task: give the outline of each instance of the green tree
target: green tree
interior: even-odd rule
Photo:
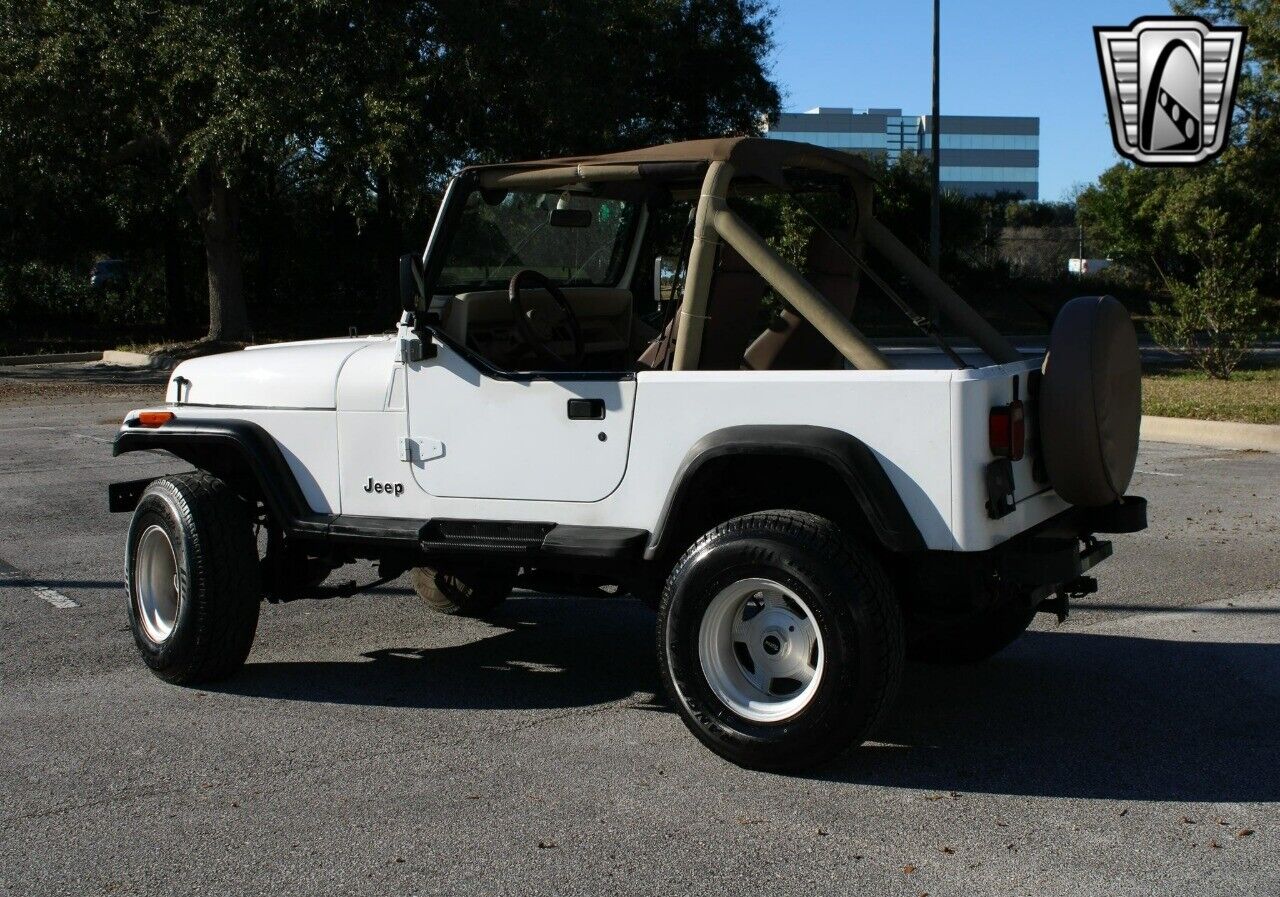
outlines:
[[[766,75],[771,11],[754,0],[518,0],[394,0],[370,5],[318,0],[183,2],[176,0],[0,0],[0,195],[12,220],[40,217],[49,206],[109,217],[125,182],[147,185],[128,194],[157,221],[170,221],[176,197],[186,204],[197,227],[208,274],[210,339],[242,339],[249,335],[243,222],[263,213],[252,205],[265,199],[303,214],[341,208],[371,240],[385,273],[412,223],[411,244],[420,245],[433,194],[449,174],[468,161],[602,150],[678,138],[753,131],[778,105],[778,92]],[[19,262],[36,250],[15,237],[0,252]],[[293,257],[305,257],[287,234],[275,233]],[[263,259],[276,247],[253,247]]]
[[[323,36],[332,30],[336,9],[325,3],[194,3],[118,0],[104,3],[64,2],[43,3],[10,1],[0,54],[11,61],[0,76],[0,92],[7,96],[3,127],[45,147],[29,168],[59,195],[58,184],[91,183],[112,194],[133,168],[152,183],[161,197],[182,196],[190,206],[201,235],[208,275],[210,339],[246,339],[250,332],[244,292],[242,251],[239,236],[243,184],[255,165],[280,165],[316,140],[316,120],[325,116],[339,98],[323,90]]]
[[[1199,0],[1173,3],[1176,12],[1247,25],[1249,29],[1246,59],[1231,140],[1223,155],[1210,164],[1184,169],[1154,169],[1118,164],[1101,175],[1097,184],[1082,191],[1077,204],[1089,242],[1144,277],[1153,292],[1167,294],[1168,300],[1153,302],[1152,336],[1182,352],[1215,376],[1227,377],[1254,340],[1275,322],[1275,297],[1280,291],[1280,194],[1267,187],[1280,179],[1280,147],[1276,113],[1280,106],[1280,20],[1272,0]]]
[[[1259,132],[1272,134],[1280,119],[1280,11],[1273,0],[1173,0],[1172,7],[1177,14],[1199,16],[1213,22],[1239,24],[1248,28],[1245,63],[1237,98],[1238,124],[1251,133],[1247,140],[1262,136]]]
[[[1178,236],[1183,250],[1197,259],[1200,268],[1189,282],[1172,278],[1168,280],[1169,301],[1154,303],[1148,325],[1153,337],[1163,345],[1182,354],[1211,376],[1227,380],[1264,330],[1264,314],[1250,260],[1262,228],[1255,224],[1242,246],[1230,232],[1225,211],[1212,208],[1201,215],[1193,229]]]
[[[758,132],[765,117],[777,111],[780,96],[766,74],[765,61],[772,47],[770,10],[755,0],[560,0],[554,3],[519,0],[443,0],[436,6],[435,33],[451,63],[447,88],[455,98],[453,124],[468,149],[467,161],[491,161],[606,151],[682,139]]]

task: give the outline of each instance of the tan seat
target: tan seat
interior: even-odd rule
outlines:
[[[736,251],[726,244],[721,244],[715,270],[712,276],[706,309],[707,318],[698,365],[699,370],[740,370],[743,366],[744,354],[760,321],[762,301],[768,284]]]
[[[789,307],[773,325],[756,339],[746,353],[746,366],[754,370],[771,369],[804,370],[839,369],[844,366],[843,356],[814,326]],[[854,265],[848,254],[822,230],[815,229],[809,241],[804,276],[844,317],[851,317],[855,305],[858,283],[854,276]],[[846,241],[848,236],[840,231],[832,231],[835,240]]]
[[[762,302],[767,286],[763,278],[732,247],[722,243],[718,251],[716,266],[711,279],[705,314],[707,318],[703,332],[703,339],[698,366],[699,370],[740,370],[744,363],[744,353],[759,322]],[[667,350],[672,347],[671,328],[677,325],[674,319],[651,344],[638,361],[641,368],[656,369],[664,366]]]

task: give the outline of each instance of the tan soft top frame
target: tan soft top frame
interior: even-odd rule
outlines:
[[[700,180],[705,165],[716,162],[730,163],[737,177],[755,177],[779,187],[787,187],[784,170],[790,168],[826,171],[870,183],[874,180],[870,166],[861,158],[848,153],[797,142],[747,137],[735,137],[687,141],[614,153],[478,166],[467,170],[479,172],[481,184],[486,187],[541,187],[548,183],[565,184],[579,181],[640,179],[649,174],[669,179],[682,180],[678,175],[682,167],[691,183]]]
[[[759,138],[740,137],[688,141],[616,153],[472,167],[468,169],[485,189],[550,190],[595,182],[655,181],[670,187],[700,187],[685,288],[678,325],[673,369],[692,370],[698,366],[708,293],[717,247],[723,239],[858,369],[891,369],[892,363],[793,266],[777,255],[759,235],[726,204],[732,179],[758,179],[783,190],[788,188],[786,169],[824,172],[847,178],[852,188],[856,229],[850,236],[851,250],[857,254],[869,243],[931,300],[948,320],[999,364],[1021,360],[1020,353],[870,214],[874,179],[867,163],[856,155],[802,143]]]

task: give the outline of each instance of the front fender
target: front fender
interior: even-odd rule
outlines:
[[[113,456],[135,451],[163,450],[201,469],[207,470],[242,491],[254,489],[274,518],[285,527],[293,527],[310,513],[305,497],[279,447],[265,429],[255,423],[239,420],[202,419],[196,420],[174,420],[155,428],[143,427],[131,418],[122,426],[113,443]]]

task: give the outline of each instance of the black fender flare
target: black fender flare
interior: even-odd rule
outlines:
[[[812,425],[742,425],[716,430],[699,439],[686,454],[675,477],[645,553],[646,559],[653,559],[662,547],[663,535],[671,529],[671,518],[686,502],[695,487],[699,472],[708,462],[721,457],[737,455],[773,456],[817,461],[829,467],[846,486],[881,545],[894,552],[922,551],[927,548],[922,534],[874,452],[858,438],[840,430]]]
[[[295,476],[275,440],[258,424],[241,420],[201,419],[176,419],[155,428],[143,427],[130,420],[119,430],[113,443],[113,456],[135,451],[163,450],[197,467],[218,475],[217,465],[209,460],[231,452],[252,473],[260,494],[271,515],[286,529],[291,529],[312,514]]]

